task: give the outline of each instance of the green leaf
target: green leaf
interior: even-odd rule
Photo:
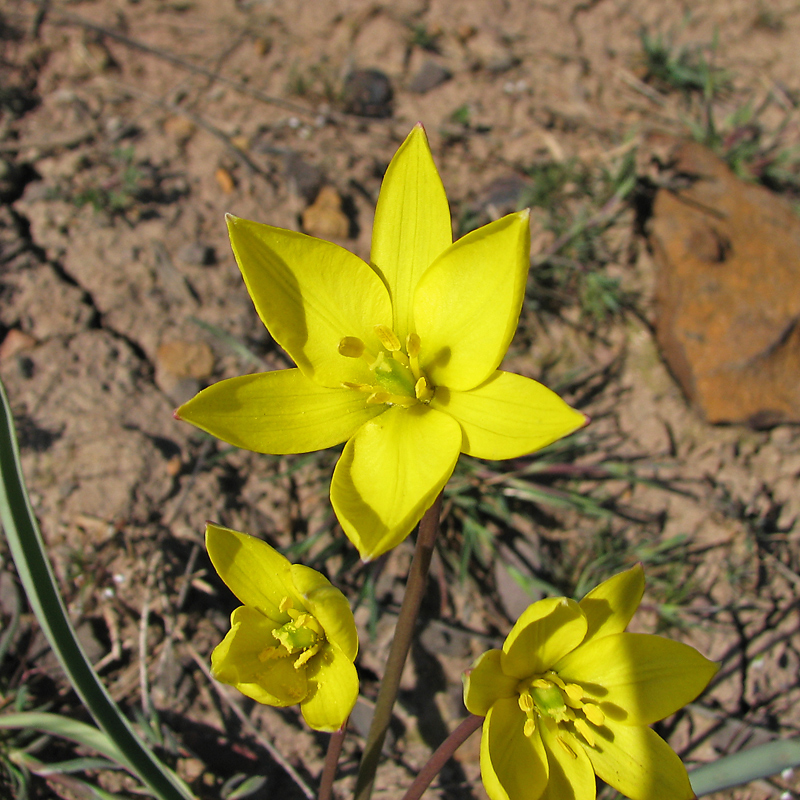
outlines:
[[[79,642],[69,619],[46,555],[43,539],[31,507],[22,472],[15,429],[5,388],[0,382],[0,517],[17,571],[31,606],[43,631],[73,686],[101,729],[119,750],[122,764],[142,781],[161,800],[192,800],[193,796],[183,781],[157,759],[141,740],[116,705],[92,668]]]
[[[689,773],[690,782],[695,793],[698,797],[780,773],[782,770],[800,766],[800,737],[785,740],[777,740],[723,757],[697,768]]]
[[[56,714],[41,712],[20,712],[0,715],[0,728],[21,728],[33,730],[67,739],[101,754],[123,766],[127,766],[127,760],[122,752],[109,736],[96,728],[85,723]]]

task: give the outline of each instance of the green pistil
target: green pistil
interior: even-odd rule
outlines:
[[[566,709],[566,704],[561,691],[557,686],[550,684],[549,686],[540,688],[536,687],[531,687],[530,692],[534,704],[539,710],[541,714],[553,717],[558,721],[565,719]]]
[[[605,716],[600,707],[593,702],[584,699],[583,691],[578,684],[567,684],[551,671],[543,675],[533,677],[520,682],[518,687],[520,709],[525,713],[524,734],[531,737],[536,726],[536,716],[550,720],[562,730],[575,730],[591,746],[595,746],[595,737],[589,723],[601,728],[605,722]]]
[[[373,369],[377,384],[383,389],[392,395],[415,397],[415,383],[411,370],[392,357],[382,357],[378,356],[378,362]]]
[[[290,654],[295,654],[312,647],[317,644],[319,637],[317,633],[309,627],[307,627],[294,621],[290,621],[274,631],[273,634],[280,642],[282,647]]]
[[[342,382],[343,387],[369,394],[368,403],[396,405],[408,408],[418,403],[429,404],[434,397],[435,388],[424,375],[419,366],[420,340],[416,334],[409,334],[406,343],[407,353],[402,350],[401,342],[393,331],[385,325],[374,325],[376,335],[384,349],[378,352],[377,356],[368,351],[363,341],[359,337],[346,336],[341,339],[338,346],[338,353],[346,358],[363,359],[374,377],[374,383],[368,384]]]
[[[290,617],[289,621],[272,632],[273,636],[280,644],[266,647],[258,654],[258,658],[262,663],[274,659],[293,657],[293,665],[295,669],[299,669],[318,653],[325,642],[324,632],[318,621],[310,613],[293,608],[292,598],[284,597],[279,604],[279,610]]]

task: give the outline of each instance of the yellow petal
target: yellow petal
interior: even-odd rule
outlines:
[[[344,357],[339,352],[339,344],[345,336],[360,338],[372,352],[377,352],[379,343],[374,331],[376,324],[391,325],[392,314],[389,296],[381,280],[367,264],[348,251],[334,244],[302,234],[241,219],[228,215],[228,229],[234,253],[257,312],[272,336],[290,355],[304,374],[324,386],[337,387],[344,381],[356,383],[368,382],[369,374],[365,360]]]
[[[584,644],[594,637],[600,637],[623,632],[631,620],[641,601],[645,587],[644,573],[640,563],[631,568],[605,581],[590,591],[579,603],[587,618],[588,626],[587,634]]]
[[[394,407],[362,426],[345,447],[334,473],[331,488],[332,504],[344,531],[358,549],[363,560],[371,560],[395,546],[407,536],[433,502],[451,475],[461,447],[461,430],[453,418],[422,405],[409,408]]]
[[[461,391],[472,389],[485,381],[497,369],[505,355],[517,326],[529,267],[530,249],[530,233],[528,211],[509,215],[469,233],[446,250],[420,279],[414,298],[414,324],[421,343],[420,364],[434,385]]]
[[[348,602],[344,595],[318,572],[303,565],[294,564],[291,568],[291,576],[295,587],[302,597],[306,609],[312,614],[322,627],[328,640],[337,646],[351,662],[355,659],[358,649],[358,637],[353,615]]]
[[[652,729],[641,726],[624,726],[607,720],[602,728],[594,728],[595,747],[583,746],[597,775],[604,781],[632,800],[689,800],[694,797],[685,767],[671,748]]]
[[[590,761],[583,748],[571,736],[560,731],[556,727],[553,731],[543,720],[540,732],[547,756],[549,771],[549,780],[541,800],[596,800],[596,785],[595,774]],[[562,743],[557,739],[562,737]]]
[[[286,658],[263,659],[258,657],[268,648],[279,643],[271,634],[276,624],[249,606],[241,606],[234,611],[231,617],[231,629],[223,640],[214,650],[211,657],[212,673],[217,680],[233,686],[247,696],[263,704],[279,707],[289,706],[300,702],[308,693],[305,668],[294,669],[294,659]]]
[[[385,174],[376,208],[371,247],[371,263],[384,280],[392,299],[394,315],[393,329],[402,343],[413,329],[411,314],[414,290],[421,276],[431,264],[452,242],[452,228],[448,203],[442,183],[434,164],[423,126],[417,124],[394,156]]]
[[[646,725],[664,718],[693,700],[701,693],[720,666],[706,659],[692,647],[659,636],[646,634],[621,633],[593,639],[565,656],[554,668],[565,682],[574,682],[583,686],[585,693],[600,703],[601,710],[609,717],[625,725]]]
[[[484,383],[468,391],[456,391],[446,387],[438,387],[431,405],[452,415],[460,423],[464,436],[463,453],[485,459],[501,459],[514,458],[540,449],[583,426],[588,418],[567,405],[558,395],[535,381],[512,373],[497,371]]]
[[[501,663],[503,673],[520,679],[547,671],[562,657],[580,644],[586,633],[586,620],[577,603],[566,598],[549,598],[534,603],[526,609],[515,624],[504,643]]]
[[[482,654],[468,671],[464,673],[464,702],[468,712],[481,716],[485,716],[492,705],[498,699],[516,696],[516,690],[518,679],[504,674],[501,668],[501,659],[502,651],[498,649],[493,649]]]
[[[282,454],[308,452],[333,446],[349,439],[363,423],[382,412],[384,407],[366,405],[366,395],[360,392],[341,388],[332,389],[321,386],[303,375],[298,368],[231,378],[206,388],[176,411],[178,417],[235,446],[261,453]]]
[[[531,736],[525,736],[523,732],[526,716],[520,709],[516,698],[499,699],[489,711],[484,722],[481,743],[480,767],[483,784],[491,800],[540,800],[548,780],[548,764],[538,727]]]
[[[359,684],[357,673],[352,661],[334,645],[328,643],[307,663],[308,694],[301,704],[301,711],[308,725],[315,730],[333,732],[340,729],[347,719],[357,699]]]
[[[206,528],[206,545],[211,562],[225,584],[243,604],[253,608],[279,625],[289,621],[289,616],[279,608],[284,597],[290,597],[298,608],[303,603],[291,580],[291,563],[265,541],[209,522]]]

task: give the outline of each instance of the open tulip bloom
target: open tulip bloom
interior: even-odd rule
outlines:
[[[565,598],[544,599],[530,606],[517,621],[501,649],[485,652],[465,676],[465,705],[471,713],[484,717],[481,744],[481,770],[483,783],[491,800],[595,800],[595,775],[632,800],[687,800],[694,796],[685,767],[669,746],[648,726],[691,702],[706,686],[719,667],[689,646],[657,636],[624,632],[640,602],[644,587],[643,571],[639,565],[604,582],[578,603]]]
[[[227,379],[206,389],[176,411],[177,416],[236,446],[263,453],[280,454],[308,452],[347,442],[333,474],[330,499],[343,529],[365,560],[375,558],[404,540],[443,488],[461,452],[483,459],[512,459],[543,447],[583,426],[586,418],[536,381],[498,369],[516,330],[530,264],[528,211],[511,214],[453,241],[448,202],[422,127],[418,124],[403,143],[387,168],[376,210],[370,264],[337,245],[302,234],[228,216],[229,234],[235,256],[257,311],[273,338],[293,358],[297,368]]]
[[[280,707],[298,704],[307,723],[315,730],[334,732],[343,726],[357,699],[359,684],[354,662],[359,646],[353,615],[345,596],[317,571],[301,565],[293,564],[262,540],[210,523],[206,532],[207,549],[212,563],[222,579],[243,605],[235,609],[231,616],[231,629],[212,654],[212,673],[217,680],[232,685],[244,694],[263,704]]]

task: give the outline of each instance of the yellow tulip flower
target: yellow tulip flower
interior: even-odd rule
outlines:
[[[263,540],[213,524],[207,524],[206,545],[212,563],[222,579],[243,605],[235,609],[231,616],[231,629],[212,654],[212,673],[217,680],[235,687],[246,696],[266,705],[284,707],[299,703],[303,716],[310,727],[316,730],[332,732],[341,729],[357,700],[359,684],[354,662],[359,646],[353,615],[345,596],[317,571],[301,565],[292,564]]]
[[[465,675],[464,698],[468,711],[483,717],[480,763],[483,783],[491,800],[595,800],[595,774],[631,800],[688,800],[695,797],[681,759],[648,725],[668,716],[698,696],[719,668],[689,646],[657,636],[624,632],[641,600],[645,580],[640,565],[603,582],[578,603],[566,598],[549,598],[533,604],[522,614],[501,648],[483,654]]]
[[[366,561],[399,544],[411,531],[448,481],[460,452],[484,459],[508,459],[532,452],[581,427],[587,419],[538,382],[498,369],[517,327],[529,266],[529,212],[514,213],[484,226],[453,243],[449,205],[422,126],[418,124],[403,143],[387,168],[376,210],[370,265],[337,245],[305,235],[229,216],[228,225],[233,251],[258,314],[274,338],[294,360],[298,368],[228,379],[206,389],[176,411],[177,416],[236,446],[263,453],[280,454],[308,452],[347,442],[332,479],[331,501],[343,529]]]

